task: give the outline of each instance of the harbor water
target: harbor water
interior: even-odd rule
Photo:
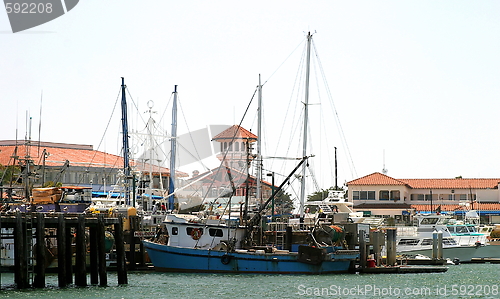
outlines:
[[[118,286],[116,274],[108,272],[108,287],[96,286],[57,288],[57,274],[51,274],[46,277],[47,289],[37,289],[15,290],[13,283],[13,274],[2,272],[0,298],[72,298],[103,298],[110,299],[145,298],[149,299],[168,298],[358,298],[436,298],[440,297],[459,298],[500,298],[500,264],[464,264],[460,265],[450,265],[448,271],[443,273],[397,274],[352,274],[330,275],[288,275],[226,274],[171,273],[145,272],[129,272],[127,285]]]

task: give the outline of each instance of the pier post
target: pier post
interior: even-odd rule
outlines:
[[[67,287],[67,256],[66,249],[67,251],[66,241],[67,243],[66,234],[66,227],[64,217],[62,213],[58,214],[57,238],[57,244],[58,252],[57,256],[58,260],[58,284],[60,288]]]
[[[292,249],[292,228],[291,226],[287,226],[285,229],[285,248],[283,249],[291,251]]]
[[[90,227],[89,229],[90,247],[90,283],[94,285],[98,283],[99,279],[98,274],[98,267],[99,263],[98,258],[98,252],[97,254],[98,248],[98,231],[97,227]]]
[[[432,235],[432,258],[433,260],[437,259],[438,245],[438,235],[437,231],[434,231]]]
[[[127,271],[126,267],[125,252],[124,242],[123,223],[123,215],[119,214],[118,217],[118,223],[114,225],[115,240],[116,252],[116,256],[118,283],[119,285],[124,284],[128,284]]]
[[[103,214],[98,214],[97,237],[98,240],[97,245],[99,271],[100,286],[107,286],[107,280],[106,263],[105,240],[105,230],[104,223]]]
[[[46,253],[45,230],[45,218],[43,213],[36,213],[36,248],[35,246],[36,254],[36,262],[34,282],[34,288],[44,288],[45,286]]]
[[[130,270],[134,270],[136,269],[135,250],[136,245],[135,240],[136,242],[135,236],[135,232],[137,228],[138,218],[137,216],[129,216],[130,225],[129,236],[129,257],[128,255],[129,261],[129,268]]]
[[[27,245],[25,236],[26,232],[23,228],[23,224],[20,212],[16,212],[15,218],[14,239],[14,245],[15,251],[14,255],[15,271],[15,281],[17,289],[24,289],[29,286],[27,268],[27,256],[26,251]]]
[[[438,245],[437,258],[441,260],[443,259],[443,234],[441,230],[439,231],[438,232]]]
[[[84,215],[78,215],[78,221],[76,231],[76,246],[75,269],[75,282],[76,286],[87,286],[86,271],[86,253],[85,230],[85,220]]]
[[[66,250],[65,249],[66,255],[66,283],[69,284],[73,283],[73,247],[72,242],[73,240],[72,227],[66,225],[65,219],[63,217],[63,219],[65,230]]]
[[[366,240],[366,233],[364,230],[360,230],[359,233],[359,242],[360,262],[360,268],[365,270],[367,261]]]
[[[381,248],[385,243],[385,237],[382,231],[374,231],[372,234],[372,241],[375,261],[377,266],[380,266],[381,262]]]
[[[388,228],[387,231],[387,265],[394,266],[396,263],[396,234],[397,232],[396,228]]]

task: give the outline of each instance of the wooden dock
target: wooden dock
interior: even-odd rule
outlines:
[[[73,283],[77,286],[87,286],[87,253],[90,259],[90,283],[102,286],[107,286],[107,276],[105,242],[105,228],[111,226],[115,237],[116,255],[116,268],[118,279],[118,284],[128,284],[125,257],[123,223],[123,216],[119,215],[115,218],[106,217],[102,214],[39,213],[33,212],[24,213],[17,212],[13,213],[1,213],[0,218],[0,229],[11,229],[12,235],[8,236],[3,235],[3,239],[12,237],[14,241],[14,281],[18,289],[23,289],[31,287],[42,288],[46,287],[45,278],[47,263],[47,248],[46,239],[55,235],[46,236],[46,228],[56,232],[55,236],[57,248],[58,269],[58,287],[65,287]],[[72,245],[72,240],[76,241]],[[89,244],[87,249],[87,240]]]

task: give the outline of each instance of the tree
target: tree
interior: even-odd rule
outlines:
[[[17,172],[18,174],[20,170],[19,166],[12,165],[8,166],[6,166],[0,165],[0,184],[10,184],[10,183],[16,175]]]
[[[293,210],[294,208],[293,201],[290,197],[292,196],[290,194],[286,193],[282,190],[276,194],[274,202],[275,206],[275,213],[283,215],[284,214],[290,214]],[[267,207],[270,209],[270,206]]]
[[[322,191],[317,191],[307,197],[307,201],[321,201],[328,197],[329,191],[341,191],[345,190],[341,187],[335,189],[335,187],[333,186],[329,188],[325,190],[325,189],[320,190]]]

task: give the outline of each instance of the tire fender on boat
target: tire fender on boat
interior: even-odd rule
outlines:
[[[221,263],[225,265],[229,264],[231,260],[231,256],[227,254],[224,254],[221,258]]]

